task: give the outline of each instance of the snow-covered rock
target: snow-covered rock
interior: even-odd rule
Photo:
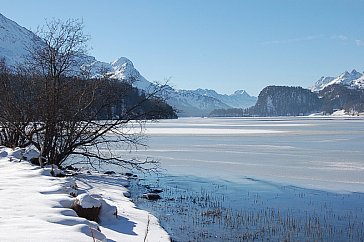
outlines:
[[[4,150],[1,150],[0,153],[0,158],[7,157],[8,156],[8,152]]]
[[[25,158],[23,156],[25,151],[25,150],[26,149],[17,147],[14,149],[8,149],[8,158],[13,159],[17,159],[21,160]]]
[[[92,196],[88,194],[84,193],[85,194],[78,195],[76,198],[76,204],[82,207],[83,208],[100,208],[102,203],[101,202],[99,199],[95,198]]]
[[[40,155],[38,151],[32,148],[26,148],[23,154],[23,156],[25,160],[30,161],[33,159],[39,158],[39,154]]]

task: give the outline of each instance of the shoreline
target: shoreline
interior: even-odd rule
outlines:
[[[128,183],[127,178],[121,175],[87,174],[80,174],[73,177],[58,178],[50,175],[51,168],[41,168],[21,159],[21,152],[0,146],[0,180],[2,185],[0,191],[0,241],[93,241],[91,240],[108,242],[117,241],[140,241],[161,242],[170,241],[170,237],[160,225],[157,218],[146,211],[139,209],[126,196],[128,191],[126,187]],[[117,207],[118,216],[96,223],[77,216],[76,212],[70,208],[76,198],[68,194],[74,191],[75,186],[78,194],[87,193],[97,198],[101,198],[110,204]]]
[[[239,184],[216,179],[209,179],[187,176],[167,176],[158,178],[158,182],[154,179],[147,179],[139,181],[136,188],[131,186],[132,196],[136,205],[154,214],[159,218],[161,224],[167,231],[174,241],[187,241],[187,240],[208,242],[219,241],[254,240],[260,241],[268,239],[280,241],[286,239],[295,241],[310,240],[331,241],[335,240],[346,241],[360,241],[364,239],[364,229],[362,220],[364,213],[361,202],[364,197],[364,193],[337,193],[272,183],[267,183],[257,180],[248,179],[246,184]],[[147,201],[138,197],[150,187],[154,189],[154,185],[164,190],[161,194],[162,199],[157,201]],[[135,188],[140,190],[135,192]]]

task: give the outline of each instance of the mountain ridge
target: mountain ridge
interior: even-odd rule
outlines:
[[[257,97],[251,96],[244,90],[237,90],[232,94],[220,94],[215,91],[216,90],[207,89],[203,89],[199,88],[199,89],[194,90],[194,92],[204,96],[209,96],[217,99],[220,100],[229,106],[233,108],[247,108],[255,105],[256,101],[257,101]]]
[[[350,72],[346,71],[336,77],[329,77],[331,76],[326,77],[322,77],[311,87],[311,91],[317,92],[321,91],[327,87],[336,84],[345,86],[349,88],[358,89],[364,89],[364,73],[360,73],[354,69]]]
[[[152,83],[142,76],[139,71],[135,68],[133,63],[127,57],[121,57],[114,61],[109,63],[97,60],[94,56],[86,56],[76,72],[89,75],[91,77],[96,77],[106,75],[111,78],[127,81],[129,81],[136,87],[147,92],[152,91],[156,88],[157,84]],[[197,91],[189,90],[176,90],[169,86],[165,90],[167,96],[165,100],[179,112],[180,116],[203,116],[207,115],[213,110],[217,108],[229,108],[236,104],[228,103],[225,96],[216,92],[216,96],[202,95]],[[15,22],[7,18],[0,13],[0,57],[4,57],[9,65],[15,65],[22,62],[26,52],[26,46],[33,45],[32,38],[37,37],[34,33],[19,25]],[[252,103],[255,99],[247,95],[241,95],[240,98],[246,98],[248,103]],[[245,100],[240,100],[242,104]],[[240,101],[236,100],[236,103]]]

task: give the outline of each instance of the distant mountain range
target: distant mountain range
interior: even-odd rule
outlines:
[[[210,116],[240,117],[243,116],[292,116],[307,115],[315,113],[330,114],[337,110],[345,110],[346,114],[356,115],[364,112],[364,74],[354,70],[350,72],[345,72],[336,77],[322,77],[316,82],[314,86],[309,89],[305,89],[301,87],[275,86],[267,86],[261,91],[255,105],[246,109],[237,108],[223,109],[217,109],[211,112]]]
[[[245,108],[255,105],[257,98],[251,96],[244,91],[237,91],[231,95],[220,94],[212,90],[203,89],[191,90],[176,90],[169,86],[165,90],[166,97],[166,101],[176,109],[179,116],[205,116],[215,109],[236,107]],[[154,90],[156,84],[151,83],[143,77],[128,58],[122,57],[115,61],[110,63],[100,61],[89,55],[80,66],[78,71],[83,73],[88,72],[91,76],[96,77],[102,73],[116,79],[132,81],[134,86],[145,91]],[[7,63],[11,65],[22,62],[26,52],[26,47],[32,44],[32,39],[37,36],[25,28],[20,26],[16,23],[0,14],[0,57],[4,57]]]
[[[330,114],[337,110],[345,110],[346,114],[356,115],[364,112],[364,73],[353,70],[350,72],[345,72],[336,77],[322,77],[309,89],[305,89],[301,87],[275,86],[267,86],[261,91],[255,105],[246,109],[237,108],[225,109],[216,109],[209,116],[289,116],[308,115],[313,113]]]
[[[233,113],[235,115],[259,115],[263,116],[272,115],[293,115],[306,114],[316,111],[331,112],[336,109],[342,109],[358,112],[364,111],[364,73],[353,70],[350,72],[345,72],[336,77],[322,77],[308,90],[297,87],[278,87],[270,86],[263,89],[258,98],[250,95],[245,90],[239,90],[230,95],[224,94],[220,94],[213,90],[208,89],[186,90],[177,90],[167,85],[164,94],[167,102],[177,110],[179,116],[208,116],[213,110],[215,115],[223,114],[223,116]],[[132,82],[134,86],[146,92],[155,90],[158,84],[151,83],[141,75],[128,58],[122,57],[113,62],[109,63],[100,61],[91,56],[87,56],[75,71],[81,73],[87,73],[92,77],[96,77],[99,75],[106,75],[111,78],[128,81]],[[35,34],[0,14],[0,57],[4,57],[9,65],[15,65],[22,62],[23,58],[26,53],[26,47],[32,44],[32,39],[37,37]]]
[[[245,109],[239,109],[235,108],[229,109],[217,109],[211,112],[210,116],[219,117],[265,116],[300,116],[313,114],[328,115],[339,110],[345,110],[345,113],[352,115],[357,115],[364,112],[364,89],[354,88],[349,88],[341,84],[333,84],[326,87],[322,90],[318,92],[312,92],[311,90],[300,87],[276,86],[267,86],[260,92],[256,104],[252,107]]]
[[[310,89],[315,92],[318,92],[324,89],[329,86],[336,84],[338,85],[342,85],[348,88],[355,89],[364,89],[364,73],[357,72],[355,69],[350,72],[347,71],[336,77],[321,77]]]
[[[234,108],[245,108],[249,107],[254,106],[257,100],[257,97],[251,96],[244,90],[238,90],[234,92],[234,93],[230,95],[224,94],[220,94],[213,90],[207,89],[198,89],[193,91],[193,92],[198,94],[201,95],[211,97],[219,100],[231,107]]]

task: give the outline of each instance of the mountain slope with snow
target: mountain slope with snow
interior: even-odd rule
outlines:
[[[34,33],[30,31],[25,28],[20,26],[15,22],[8,19],[0,13],[0,57],[4,57],[8,64],[13,65],[18,62],[22,62],[23,58],[26,54],[26,48],[32,45],[32,38],[36,37]]]
[[[312,91],[317,92],[322,90],[329,86],[336,84],[345,86],[350,88],[359,89],[363,89],[364,87],[364,73],[357,72],[355,69],[350,72],[347,71],[336,77],[321,77],[315,84],[311,89]]]
[[[167,93],[167,102],[176,108],[178,116],[206,116],[210,114],[213,110],[218,109],[225,109],[230,108],[230,106],[215,98],[198,94],[193,91],[189,90],[174,90],[171,87]]]
[[[176,90],[169,86],[167,86],[163,92],[164,97],[169,105],[173,106],[177,110],[178,116],[205,116],[215,109],[222,108],[230,108],[230,106],[219,100],[213,97],[202,95],[189,90]],[[144,78],[129,59],[125,57],[120,57],[120,58],[111,63],[100,62],[100,61],[90,59],[89,63],[85,63],[81,68],[89,70],[92,76],[96,77],[100,74],[100,70],[104,70],[106,75],[112,78],[120,80],[129,81],[136,87],[147,92],[152,92],[158,88],[158,85],[150,82]]]
[[[234,92],[235,93],[229,95],[225,94],[220,94],[213,90],[207,89],[198,89],[194,91],[196,93],[204,96],[208,96],[219,100],[233,108],[247,108],[255,105],[256,101],[257,101],[257,97],[251,96],[245,91],[243,90],[238,90]]]
[[[174,107],[178,112],[179,116],[205,116],[215,109],[222,109],[234,107],[238,107],[242,108],[254,105],[256,98],[250,96],[244,92],[237,92],[232,95],[225,95],[219,94],[212,90],[207,93],[202,92],[201,89],[195,91],[187,90],[176,90],[168,86],[164,92],[167,103]],[[134,86],[147,92],[154,91],[157,85],[150,82],[140,74],[131,61],[127,57],[122,57],[110,63],[100,61],[90,55],[83,59],[81,64],[74,73],[81,73],[86,74],[92,77],[108,76],[108,77],[131,82]],[[26,48],[32,45],[35,34],[0,14],[0,57],[4,57],[9,65],[14,65],[18,62],[22,62],[23,58],[27,53]]]

